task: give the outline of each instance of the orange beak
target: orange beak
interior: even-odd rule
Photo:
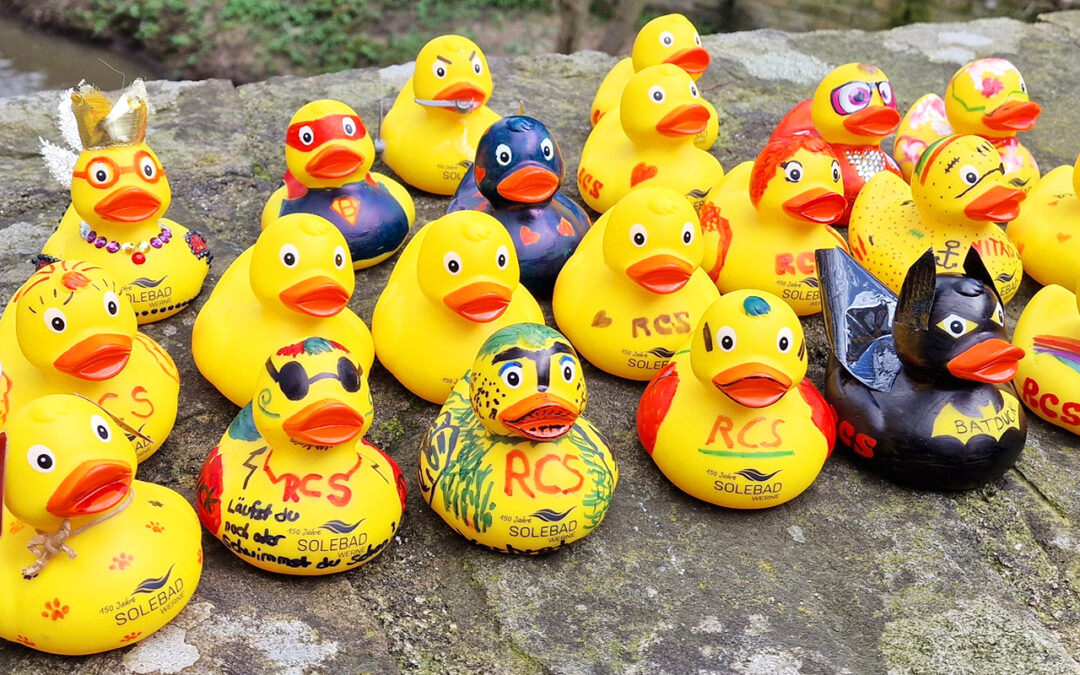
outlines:
[[[644,288],[652,292],[660,294],[669,294],[679,290],[687,284],[694,270],[694,266],[682,259],[668,254],[660,254],[646,258],[635,263],[626,270],[627,275]]]
[[[776,369],[761,363],[751,362],[729,368],[713,377],[712,382],[716,388],[740,405],[751,408],[761,408],[769,406],[780,400],[792,388],[792,380],[788,376]]]
[[[1018,368],[1018,361],[1024,357],[1025,350],[996,337],[979,343],[967,349],[947,363],[947,368],[951,374],[962,379],[991,383],[1003,383],[1013,379]]]
[[[660,134],[671,137],[695,135],[705,130],[709,119],[709,111],[701,104],[685,104],[679,106],[665,115],[656,125],[656,129]]]
[[[59,518],[69,518],[103,512],[119,504],[127,495],[130,489],[133,476],[133,470],[127,463],[109,460],[85,461],[72,471],[61,483],[50,497],[46,505],[46,511]]]
[[[320,275],[299,282],[287,288],[280,293],[279,297],[286,306],[298,312],[315,317],[327,317],[336,315],[347,305],[350,295],[343,286],[327,276]]]
[[[480,106],[486,98],[486,94],[476,86],[465,82],[459,82],[448,86],[437,93],[434,97],[435,100],[444,101],[467,101],[471,103],[474,108]]]
[[[1019,214],[1019,204],[1025,199],[1026,195],[1023,191],[999,185],[995,185],[967,205],[964,210],[965,215],[974,220],[982,221],[1005,222],[1015,219]]]
[[[856,135],[872,137],[883,137],[893,133],[901,122],[901,116],[895,109],[884,107],[873,107],[864,109],[843,118],[843,124],[846,130]]]
[[[504,426],[524,437],[536,441],[549,441],[562,437],[572,428],[580,412],[576,406],[560,397],[545,393],[536,393],[510,406],[500,413],[499,420]]]
[[[1027,131],[1034,127],[1041,112],[1041,106],[1035,102],[1008,101],[1001,105],[991,112],[983,116],[983,124],[990,129],[998,131]]]
[[[489,282],[473,282],[446,295],[443,300],[446,305],[465,319],[480,323],[485,323],[495,320],[505,311],[511,300],[512,296],[511,289],[500,284]]]
[[[705,72],[710,63],[710,57],[708,53],[704,48],[697,47],[680,50],[668,57],[664,62],[676,65],[686,72],[691,75],[699,75]]]
[[[132,337],[116,334],[98,334],[79,341],[58,357],[53,364],[57,370],[86,380],[99,381],[110,379],[124,369],[128,362],[132,347]]]
[[[334,179],[346,177],[354,173],[362,166],[364,156],[344,146],[335,144],[321,149],[305,166],[305,170],[311,175],[318,178]]]
[[[151,193],[136,187],[129,186],[118,189],[110,193],[94,206],[94,211],[103,218],[110,221],[131,223],[143,221],[153,217],[160,207],[162,203],[160,199]]]
[[[290,438],[306,445],[323,446],[334,446],[347,442],[361,433],[364,422],[363,416],[351,407],[334,399],[322,399],[305,407],[285,420],[283,428]]]
[[[551,197],[559,186],[559,177],[549,170],[536,166],[525,166],[514,171],[497,185],[497,191],[503,197],[514,202],[533,203],[541,202]]]
[[[783,203],[783,209],[791,216],[795,218],[821,224],[832,224],[841,218],[847,205],[847,200],[843,195],[823,188],[812,188],[789,199]]]

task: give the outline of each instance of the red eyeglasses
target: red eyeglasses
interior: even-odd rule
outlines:
[[[364,138],[367,134],[366,128],[358,116],[342,114],[324,116],[317,120],[289,125],[286,136],[286,144],[294,149],[303,150],[309,150],[331,140]]]
[[[164,174],[163,170],[149,153],[144,150],[136,153],[133,164],[129,166],[120,166],[116,161],[109,157],[98,157],[89,162],[83,171],[73,171],[73,178],[86,180],[91,186],[101,189],[111,188],[119,179],[122,174],[129,173],[136,173],[145,181],[149,183],[157,183]]]

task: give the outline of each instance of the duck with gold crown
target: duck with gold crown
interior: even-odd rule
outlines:
[[[49,238],[38,257],[39,266],[62,260],[82,260],[106,269],[116,279],[134,307],[140,324],[155,321],[175,314],[191,303],[200,291],[212,258],[203,235],[163,217],[172,200],[168,180],[157,156],[145,142],[149,102],[143,81],[137,80],[113,102],[95,88],[84,83],[71,93],[70,109],[79,134],[65,133],[67,143],[82,150],[77,157],[56,145],[43,141],[43,153],[55,178],[71,188],[71,203],[53,235]],[[61,128],[76,127],[62,121]]]

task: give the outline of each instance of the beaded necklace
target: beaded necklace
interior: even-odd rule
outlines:
[[[80,235],[88,243],[92,244],[99,249],[104,249],[110,253],[120,253],[131,256],[132,262],[137,265],[143,264],[146,259],[146,254],[151,248],[159,249],[169,242],[172,236],[171,230],[159,222],[160,231],[158,235],[150,239],[139,242],[120,242],[116,240],[109,240],[105,237],[99,235],[85,222],[80,223]]]

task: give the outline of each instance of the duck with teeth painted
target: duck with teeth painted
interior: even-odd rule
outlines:
[[[545,126],[534,118],[514,115],[495,122],[480,140],[474,165],[467,173],[447,209],[447,213],[467,209],[490,213],[505,226],[514,242],[522,273],[522,282],[532,293],[549,295],[559,271],[575,249],[591,223],[583,209],[558,190],[564,175],[563,159],[558,145]]]
[[[277,350],[266,359],[257,379],[254,399],[243,408],[203,464],[196,491],[196,509],[205,528],[241,559],[268,571],[298,575],[321,575],[350,570],[371,560],[385,549],[400,526],[405,506],[407,487],[397,463],[363,437],[373,421],[373,403],[365,368],[347,348],[329,339],[311,337]]]
[[[849,222],[852,206],[865,183],[878,173],[887,172],[901,176],[899,165],[879,147],[883,139],[893,133],[901,122],[891,82],[878,67],[864,63],[850,63],[838,67],[829,73],[819,84],[812,98],[797,105],[779,123],[771,136],[772,140],[791,135],[817,135],[829,143],[838,160],[843,178],[847,208],[835,224],[844,226]]]
[[[1023,275],[1022,263],[1016,248],[997,223],[1016,219],[1026,193],[1008,185],[1001,159],[991,142],[977,136],[952,136],[934,142],[920,158],[909,185],[900,177],[890,173],[878,173],[861,191],[853,210],[848,236],[850,251],[860,263],[895,292],[899,291],[909,268],[928,246],[932,247],[941,273],[960,273],[969,246],[977,249],[996,283],[996,288],[1006,303],[1015,295]]]
[[[1006,232],[1018,251],[1023,264],[1024,272],[1043,285],[1056,284],[1073,290],[1080,281],[1080,168],[1080,156],[1073,165],[1057,167],[1042,177],[1028,193],[1016,218],[1007,225]]]
[[[707,129],[710,116],[694,80],[676,65],[662,64],[643,69],[630,78],[622,92],[618,115],[605,115],[596,124],[585,143],[577,176],[579,191],[587,205],[602,214],[632,190],[644,186],[670,188],[683,195],[699,209],[707,191],[723,177],[723,168],[715,157],[695,146],[693,139]]]
[[[402,89],[381,125],[381,139],[386,144],[381,159],[409,185],[433,194],[452,195],[475,158],[477,145],[484,131],[501,117],[486,105],[492,93],[492,79],[484,54],[473,41],[457,35],[443,35],[430,40],[417,55],[413,74]]]
[[[711,305],[671,361],[654,378],[643,393],[637,412],[637,431],[643,446],[671,483],[698,499],[729,508],[754,509],[776,506],[797,497],[815,480],[834,445],[836,414],[806,376],[807,352],[802,326],[792,309],[774,294],[753,290],[740,290],[725,295]]]
[[[588,397],[580,363],[570,343],[554,329],[530,322],[503,327],[484,342],[472,365],[455,386],[421,445],[417,475],[422,496],[452,529],[476,544],[502,552],[532,554],[548,552],[586,536],[602,522],[618,480],[618,469],[609,445],[593,425],[581,417]]]
[[[40,651],[66,655],[91,654],[123,647],[145,639],[171,621],[191,599],[200,580],[203,558],[200,529],[194,510],[180,494],[156,484],[133,480],[138,459],[122,428],[106,411],[85,398],[67,393],[41,397],[13,412],[0,439],[0,504],[6,505],[0,528],[0,637]]]
[[[339,230],[323,218],[309,214],[291,214],[280,218],[265,228],[254,244],[241,254],[224,273],[196,318],[192,334],[192,351],[196,365],[207,380],[235,404],[242,406],[251,400],[257,378],[268,356],[284,342],[298,340],[310,335],[321,335],[346,346],[364,370],[369,369],[374,359],[374,347],[368,327],[347,305],[355,287],[355,278],[347,243]]]
[[[584,357],[602,370],[628,379],[649,380],[662,368],[693,329],[708,306],[720,296],[715,285],[700,266],[704,253],[699,221],[690,203],[678,193],[662,187],[647,187],[633,191],[597,220],[563,269],[555,285],[552,307],[557,324]]]
[[[522,322],[544,323],[543,314],[535,299],[520,282],[520,269],[512,241],[506,229],[492,216],[476,211],[457,211],[443,216],[420,229],[402,252],[375,307],[372,324],[376,352],[381,363],[409,390],[428,401],[444,404],[455,383],[468,368],[480,347],[491,334],[507,325]]]
[[[843,180],[839,163],[829,144],[820,138],[800,135],[775,139],[769,142],[754,162],[742,163],[729,173],[709,192],[700,213],[705,249],[704,267],[722,293],[746,288],[767,289],[781,297],[801,316],[820,312],[821,306],[813,252],[819,248],[846,247],[844,240],[830,225],[840,220],[846,209]]]
[[[609,113],[619,114],[620,98],[627,84],[634,74],[648,67],[668,63],[683,69],[696,83],[703,76],[710,63],[709,53],[703,48],[701,38],[693,24],[684,15],[675,13],[656,17],[645,24],[635,38],[630,57],[621,59],[602,81],[593,100],[590,111],[590,122],[594,127],[602,117]],[[695,145],[704,151],[710,149],[715,142],[718,132],[718,120],[716,110],[709,102],[702,99],[701,103],[709,112],[709,120],[705,128],[694,137]]]
[[[837,410],[839,442],[851,449],[856,460],[873,468],[891,481],[922,489],[943,490],[972,489],[1000,477],[1015,463],[1026,442],[1026,419],[1011,382],[1025,351],[1009,342],[1005,328],[1003,305],[992,278],[975,248],[967,249],[961,273],[939,274],[933,251],[927,250],[910,268],[898,297],[841,249],[819,251],[818,266],[824,294],[825,325],[832,349],[827,369],[826,399]]]
[[[138,331],[135,312],[121,288],[106,270],[83,262],[58,262],[41,268],[22,285],[0,317],[0,429],[11,412],[47,394],[77,393],[97,402],[139,435],[131,434],[140,462],[158,450],[173,428],[178,408],[179,374],[171,356],[152,339]]]
[[[392,256],[403,243],[415,218],[415,207],[411,197],[403,186],[383,174],[370,171],[375,158],[374,144],[363,122],[354,110],[342,102],[331,100],[319,100],[304,105],[292,117],[286,133],[285,157],[288,169],[282,185],[269,199],[262,212],[262,228],[282,216],[294,213],[309,213],[323,217],[335,225],[347,239],[355,270],[370,267]]]
[[[987,139],[997,148],[1004,168],[1006,184],[1028,192],[1039,182],[1039,169],[1033,156],[1017,139],[1017,132],[1032,130],[1041,112],[1041,105],[1030,100],[1023,76],[1013,64],[1003,58],[985,58],[970,62],[955,73],[947,86],[944,100],[935,94],[927,94],[917,100],[904,117],[897,132],[894,156],[909,179],[922,154],[938,139],[951,135],[976,135]]]
[[[1025,406],[1041,418],[1073,433],[1080,434],[1080,305],[1076,294],[1059,285],[1051,284],[1040,290],[1033,296],[1021,314],[1015,328],[1013,342],[1025,352],[1025,356],[1020,360],[1014,381]]]
[[[48,239],[38,260],[40,266],[61,260],[81,260],[103,268],[117,280],[133,306],[140,324],[170,317],[191,303],[200,292],[212,258],[202,235],[163,217],[171,202],[170,185],[157,155],[145,143],[148,101],[142,81],[137,79],[120,97],[115,104],[95,88],[84,84],[71,94],[72,106],[82,147],[71,175],[71,203],[53,235]]]

